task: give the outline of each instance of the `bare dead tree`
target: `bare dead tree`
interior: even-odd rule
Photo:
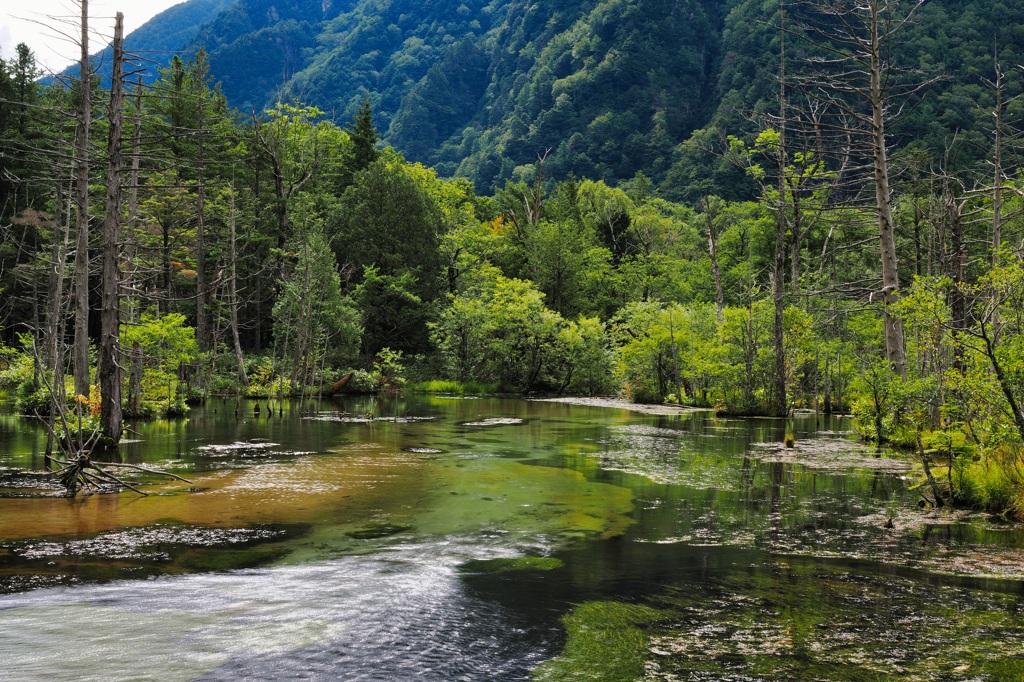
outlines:
[[[828,124],[833,135],[839,138],[845,135],[853,148],[853,155],[864,160],[852,179],[874,187],[872,207],[877,220],[881,262],[881,299],[884,310],[886,357],[891,369],[905,379],[907,374],[903,324],[890,310],[899,297],[899,283],[892,202],[892,193],[886,133],[889,125],[898,118],[907,100],[938,79],[899,69],[891,55],[901,32],[925,0],[819,0],[794,3],[800,8],[800,18],[793,28],[817,55],[807,59],[808,69],[794,79],[802,89],[837,112],[836,122]]]
[[[104,241],[101,277],[102,308],[97,375],[100,388],[100,416],[101,442],[104,447],[116,448],[123,432],[122,393],[122,369],[120,365],[120,233],[122,196],[121,179],[122,149],[122,116],[124,88],[123,14],[116,13],[113,46],[113,66],[108,117],[109,125],[107,151],[108,161],[104,224]]]
[[[236,216],[235,193],[233,185],[230,190],[229,237],[229,279],[228,283],[229,309],[229,323],[237,366],[238,378],[242,387],[248,386],[249,381],[245,369],[239,330],[239,318],[238,314],[239,302],[237,279],[237,261],[238,257],[236,243]]]
[[[77,126],[75,163],[76,171],[76,242],[74,272],[74,290],[75,302],[73,360],[75,394],[88,396],[90,392],[89,343],[88,331],[89,319],[89,141],[91,118],[91,69],[89,59],[88,12],[88,0],[79,0],[81,11],[81,24],[79,80],[79,105]]]
[[[785,370],[784,325],[785,290],[784,273],[785,269],[787,218],[786,179],[786,167],[788,160],[786,141],[787,97],[786,89],[785,14],[785,6],[780,1],[780,38],[781,42],[779,66],[779,128],[778,133],[779,147],[777,151],[778,179],[778,197],[775,209],[776,219],[776,238],[773,275],[772,279],[774,310],[773,333],[774,360],[772,412],[777,416],[785,416],[788,411],[786,395]]]

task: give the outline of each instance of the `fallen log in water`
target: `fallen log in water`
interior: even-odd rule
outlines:
[[[326,398],[332,396],[344,388],[354,375],[354,372],[349,374],[333,384],[331,386],[324,394]]]

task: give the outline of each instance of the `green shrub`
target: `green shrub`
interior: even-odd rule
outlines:
[[[236,396],[241,394],[240,386],[236,374],[214,374],[210,379],[208,385],[209,392],[214,395],[223,396]]]
[[[290,395],[291,390],[288,380],[284,377],[277,377],[259,381],[251,381],[245,390],[245,396],[252,398],[266,398],[275,397],[281,395]]]
[[[374,360],[372,375],[376,391],[382,393],[396,393],[405,385],[405,372],[402,360],[402,351],[383,347],[377,354]]]
[[[345,392],[350,393],[373,393],[377,391],[375,380],[372,374],[366,370],[358,369],[352,371],[353,377],[347,384],[345,388]]]
[[[25,390],[19,390],[15,404],[17,410],[21,414],[44,417],[49,415],[51,411],[51,392],[43,387],[36,390],[28,390],[32,387],[29,383],[22,386]]]
[[[26,384],[31,384],[34,380],[34,361],[30,354],[11,347],[0,347],[0,388],[17,391]]]
[[[1024,484],[1019,473],[1020,469],[1020,453],[1014,447],[1002,446],[991,450],[981,456],[961,461],[956,477],[957,485],[957,501],[963,505],[999,514],[1005,513],[1018,516],[1024,513]]]

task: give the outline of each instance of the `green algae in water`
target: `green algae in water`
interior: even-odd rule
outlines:
[[[645,659],[648,655],[648,636],[646,628],[665,617],[665,612],[641,605],[606,601],[583,603],[563,619],[568,638],[562,655],[537,667],[531,676],[535,682],[560,682],[574,680],[599,680],[603,682],[631,682],[644,674]]]
[[[500,558],[484,560],[475,560],[467,562],[460,567],[463,573],[492,574],[522,571],[549,571],[564,567],[564,562],[558,558],[548,557],[525,556],[512,558]]]
[[[354,539],[365,540],[376,539],[393,536],[411,530],[413,526],[385,523],[378,523],[374,524],[370,524],[359,529],[345,532],[345,536]]]
[[[498,458],[481,458],[447,463],[437,469],[438,479],[434,487],[435,493],[417,513],[417,528],[423,532],[441,535],[498,529],[510,536],[525,539],[554,534],[569,538],[584,537],[611,537],[622,534],[634,521],[628,516],[633,510],[633,493],[625,488],[588,480],[582,473],[573,470],[532,465]]]
[[[188,572],[205,571],[225,571],[264,566],[279,560],[287,555],[288,549],[284,547],[271,545],[261,545],[244,549],[226,549],[204,550],[194,549],[186,552],[176,560],[174,565]]]
[[[668,681],[691,679],[741,679],[750,680],[823,679],[852,682],[899,679],[918,680],[997,680],[1024,679],[1024,631],[1015,615],[1017,597],[921,582],[888,574],[868,575],[839,566],[791,559],[694,585],[679,585],[656,602],[668,616],[652,628],[643,681]]]
[[[414,531],[417,537],[501,537],[501,545],[518,548],[551,538],[573,541],[588,538],[607,538],[623,534],[632,525],[633,493],[625,488],[592,481],[579,471],[525,464],[498,457],[463,459],[448,457],[426,462],[419,494],[382,509],[372,509],[373,519],[340,518],[336,525],[320,525],[308,536],[293,545],[293,552],[282,563],[294,564],[352,554],[365,553],[386,542],[392,534],[373,530],[395,528],[399,532]]]

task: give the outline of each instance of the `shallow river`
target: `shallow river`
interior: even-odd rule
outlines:
[[[251,402],[215,401],[181,421],[134,424],[133,442],[122,446],[123,461],[169,468],[193,483],[146,480],[147,498],[131,493],[65,500],[38,477],[45,435],[14,416],[0,416],[0,679],[21,680],[610,680],[1004,680],[1024,677],[1024,532],[979,516],[919,510],[910,461],[898,454],[876,452],[844,436],[845,423],[811,415],[788,420],[724,420],[707,413],[649,415],[624,409],[521,400],[412,397],[398,401],[352,400],[305,406],[262,402],[258,417]],[[796,435],[796,448],[781,445],[787,429]]]

